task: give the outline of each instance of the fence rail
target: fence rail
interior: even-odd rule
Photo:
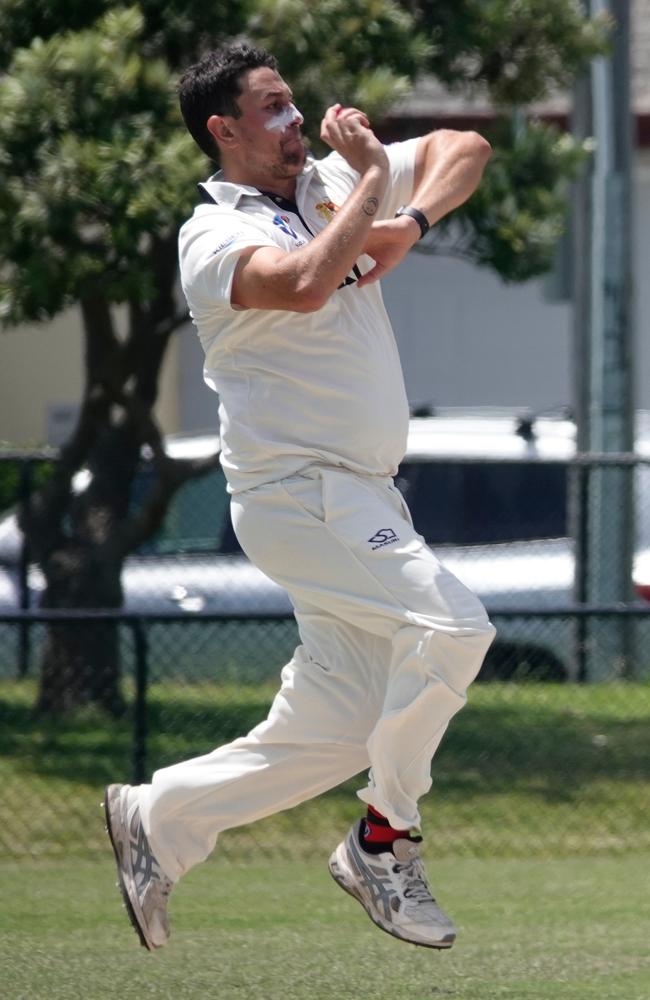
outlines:
[[[478,682],[471,689],[468,707],[455,718],[434,761],[432,796],[422,805],[426,826],[435,828],[436,852],[546,854],[650,847],[647,816],[650,811],[650,603],[634,599],[595,600],[589,588],[591,565],[580,548],[590,544],[585,517],[593,500],[589,479],[601,469],[624,468],[636,504],[636,554],[650,555],[650,459],[627,455],[579,455],[570,461],[531,458],[532,479],[520,474],[521,458],[501,459],[493,480],[490,458],[467,461],[459,471],[443,455],[429,462],[419,480],[403,472],[416,518],[423,517],[422,534],[440,529],[441,559],[483,598],[498,633]],[[14,538],[13,565],[0,565],[0,605],[0,848],[9,858],[106,849],[97,807],[103,783],[148,780],[153,769],[204,753],[246,732],[265,717],[282,668],[299,640],[289,607],[246,603],[264,585],[254,581],[250,592],[239,591],[243,557],[228,546],[223,481],[218,471],[179,492],[158,539],[125,565],[127,606],[112,610],[36,608],[44,582],[30,563],[28,549]],[[355,780],[327,794],[323,800],[223,837],[222,851],[291,850],[303,855],[328,850],[358,811]],[[119,699],[108,711],[101,701],[51,715],[34,710],[47,683],[48,642],[67,629],[82,673],[92,674],[108,646],[116,648]],[[0,499],[9,517],[8,504],[23,502],[43,474],[37,463],[53,459],[48,455],[12,456],[15,464]],[[448,475],[452,499],[432,516],[428,504]],[[182,611],[170,591],[207,597]],[[478,536],[456,544],[455,529],[468,527]],[[74,668],[58,663],[65,683],[74,681]],[[612,654],[612,635],[622,652]],[[240,606],[229,598],[240,592]]]
[[[171,624],[189,627],[201,623],[208,624],[245,622],[262,626],[266,623],[293,623],[293,616],[285,612],[274,612],[253,616],[242,613],[197,612],[191,615],[175,611],[142,614],[130,613],[117,609],[52,609],[20,610],[0,613],[0,625],[27,627],[66,623],[95,624],[110,622],[128,628],[132,635],[133,655],[132,756],[131,781],[136,784],[147,780],[148,768],[148,693],[151,675],[150,649],[147,629],[154,624]],[[650,620],[650,603],[635,603],[626,605],[569,605],[539,609],[532,606],[493,608],[489,614],[498,631],[499,621],[508,619],[573,620],[620,618]],[[20,666],[16,676],[24,678],[28,672]],[[219,668],[216,661],[214,679],[218,680]]]

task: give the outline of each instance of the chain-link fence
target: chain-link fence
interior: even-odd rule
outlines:
[[[441,557],[485,600],[499,634],[467,706],[454,721],[433,764],[434,785],[422,811],[439,853],[538,853],[639,848],[649,846],[650,781],[650,604],[646,603],[645,525],[650,522],[649,463],[622,457],[634,502],[636,518],[628,600],[607,603],[577,598],[575,493],[590,497],[581,470],[606,466],[612,459],[548,463],[415,463],[399,473],[418,527],[439,549]],[[38,611],[44,580],[25,549],[15,518],[15,502],[47,474],[47,467],[14,463],[5,483],[0,531],[0,840],[4,853],[14,857],[106,850],[100,803],[105,782],[147,779],[154,769],[205,752],[248,731],[265,716],[283,667],[298,641],[286,594],[259,575],[239,551],[229,525],[223,479],[219,471],[182,489],[158,537],[129,559],[123,573],[125,605],[113,612]],[[326,852],[361,808],[354,794],[362,778],[333,790],[317,801],[221,837],[221,849],[233,855],[250,851]],[[444,495],[449,514],[435,515],[436,497]]]

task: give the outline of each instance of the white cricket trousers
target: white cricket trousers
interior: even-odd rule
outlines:
[[[407,829],[419,826],[418,800],[431,786],[431,759],[453,715],[465,704],[467,688],[476,675],[495,633],[479,600],[444,567],[413,528],[406,503],[389,477],[361,476],[330,467],[312,467],[305,473],[233,496],[233,526],[244,550],[258,567],[287,590],[294,605],[301,643],[282,672],[282,685],[265,720],[244,737],[203,756],[155,772],[151,785],[141,785],[140,807],[144,829],[160,864],[173,881],[210,854],[220,832],[297,805],[370,767],[369,780],[358,796],[386,816],[394,827]]]

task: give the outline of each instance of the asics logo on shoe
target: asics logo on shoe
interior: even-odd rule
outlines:
[[[393,543],[399,541],[399,537],[395,531],[391,528],[384,528],[377,531],[372,537],[367,540],[372,546],[373,551],[380,548]]]
[[[136,821],[131,823],[130,835],[131,860],[133,875],[139,890],[144,888],[153,875],[153,858],[148,846],[147,840],[141,823]],[[133,828],[135,824],[135,832]]]
[[[391,920],[393,907],[391,898],[397,896],[396,891],[390,885],[390,877],[383,867],[368,865],[360,855],[355,844],[350,843],[348,847],[357,875],[369,893],[375,905],[381,904],[386,919]]]

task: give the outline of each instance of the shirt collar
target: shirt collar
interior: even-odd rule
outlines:
[[[251,197],[262,197],[260,192],[257,188],[230,182],[223,181],[223,171],[219,170],[204,182],[199,183],[199,187],[206,191],[217,203],[236,208],[242,196]],[[309,156],[302,171],[298,178],[297,187],[301,192],[308,182],[315,166],[315,160]]]

